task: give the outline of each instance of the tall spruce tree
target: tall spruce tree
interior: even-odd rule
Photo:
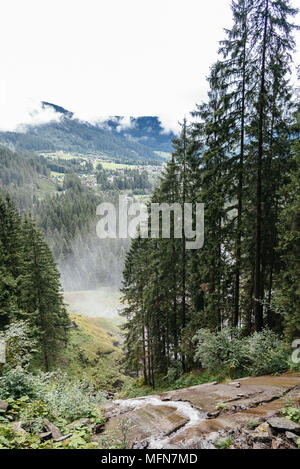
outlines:
[[[260,332],[264,324],[263,312],[264,286],[262,269],[263,259],[263,228],[262,224],[263,210],[263,204],[266,195],[264,190],[263,177],[263,169],[266,153],[270,147],[270,121],[272,112],[281,96],[276,96],[274,86],[282,92],[287,86],[286,75],[290,68],[291,54],[295,46],[293,35],[294,27],[289,18],[296,15],[297,10],[291,7],[291,1],[265,0],[254,0],[253,7],[250,17],[250,23],[252,34],[250,42],[255,63],[254,79],[257,84],[257,88],[254,103],[258,114],[252,119],[250,136],[254,141],[253,149],[256,156],[255,166],[256,170],[256,188],[255,245],[254,296],[254,307],[255,329]]]
[[[36,227],[32,219],[28,216],[24,221],[23,229],[25,246],[24,251],[25,272],[22,282],[22,296],[21,303],[24,314],[36,332],[38,340],[42,353],[44,362],[45,370],[48,371],[51,365],[55,360],[59,351],[67,343],[67,333],[70,322],[63,300],[59,279],[60,275],[55,264],[53,256],[42,234]]]

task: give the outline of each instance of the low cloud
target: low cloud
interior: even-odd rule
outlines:
[[[1,85],[0,94],[0,131],[25,132],[32,126],[36,126],[52,122],[58,122],[65,116],[56,110],[51,106],[44,105],[39,101],[31,99],[25,99],[16,95],[12,96],[7,96]],[[135,128],[137,117],[127,116],[111,116],[107,115],[101,116],[95,116],[83,115],[75,112],[72,119],[77,119],[95,126],[107,131],[112,131],[111,122],[115,123],[115,130],[120,133],[124,133],[129,138],[131,130]],[[180,128],[177,118],[163,113],[158,116],[161,126],[161,134],[178,133]],[[143,137],[138,140],[142,141]],[[146,134],[144,138],[146,140]]]
[[[43,106],[41,102],[30,99],[14,99],[12,100],[4,99],[2,95],[0,106],[0,131],[10,131],[25,132],[29,126],[33,126],[45,124],[54,121],[61,121],[62,115],[49,106]]]
[[[135,127],[135,119],[129,116],[125,116],[120,118],[116,129],[119,133],[120,132],[124,130],[128,130],[131,129]]]
[[[168,134],[172,133],[177,134],[180,132],[180,123],[177,118],[176,116],[173,116],[169,114],[163,113],[159,113],[159,118],[161,125],[163,129],[161,132],[163,134]]]

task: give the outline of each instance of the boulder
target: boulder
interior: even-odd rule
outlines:
[[[293,442],[293,443],[297,445],[298,444],[299,436],[294,433],[287,431],[285,434],[287,438]]]
[[[238,382],[230,382],[228,383],[227,384],[227,385],[232,386],[234,386],[236,388],[240,388],[240,383]]]
[[[67,428],[71,430],[75,428],[77,425],[82,426],[88,426],[92,424],[92,423],[89,418],[81,418],[67,425]]]
[[[48,440],[52,438],[52,433],[51,431],[49,432],[45,432],[39,435],[40,440],[43,441],[44,441]]]
[[[207,418],[209,419],[216,418],[219,416],[220,412],[221,411],[213,411],[215,412],[210,412],[207,414]]]
[[[261,431],[255,431],[249,437],[251,442],[256,443],[262,443],[266,444],[271,443],[271,438],[267,432]]]
[[[22,421],[15,421],[12,426],[13,431],[18,432],[25,434],[26,434],[26,432],[22,427]]]
[[[287,419],[283,417],[274,417],[267,420],[270,426],[274,429],[279,432],[288,431],[293,432],[300,435],[300,424]]]
[[[6,413],[7,410],[9,405],[6,401],[0,400],[0,413]]]
[[[44,429],[46,432],[50,432],[52,434],[52,438],[54,439],[58,439],[62,437],[62,435],[60,431],[54,424],[50,422],[46,419],[43,420]]]

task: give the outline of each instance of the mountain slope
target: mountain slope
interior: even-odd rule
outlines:
[[[124,117],[116,117],[94,124],[88,123],[75,118],[72,112],[54,104],[43,102],[44,108],[51,107],[60,115],[58,120],[36,126],[27,126],[25,130],[13,132],[0,132],[0,142],[19,151],[51,152],[60,151],[88,154],[101,154],[123,160],[133,160],[158,161],[162,159],[155,151],[170,151],[172,134],[164,133],[163,128],[157,117],[149,117],[129,118],[129,124],[124,123]]]

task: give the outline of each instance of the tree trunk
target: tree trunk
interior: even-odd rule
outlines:
[[[264,137],[263,139],[265,103],[265,73],[267,41],[267,30],[269,14],[269,0],[267,0],[266,4],[263,43],[263,47],[261,73],[261,78],[259,102],[259,135],[257,159],[257,171],[256,206],[256,222],[255,245],[255,268],[254,291],[254,306],[255,328],[257,332],[262,330],[263,326],[263,314],[261,301],[262,297],[261,272],[261,259],[262,219],[262,169],[263,149]]]

